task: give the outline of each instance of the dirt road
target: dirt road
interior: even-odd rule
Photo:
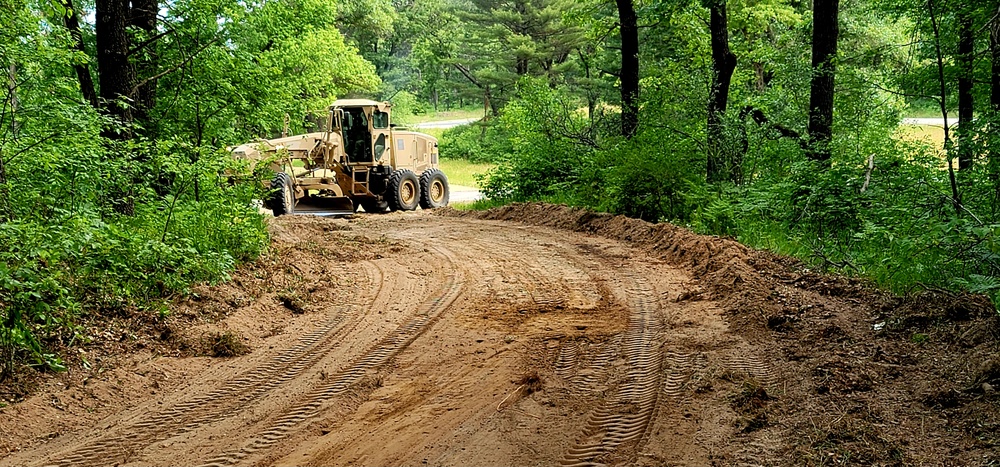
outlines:
[[[0,466],[15,465],[726,465],[863,463],[919,463],[950,452],[958,461],[996,456],[991,444],[954,431],[946,413],[935,419],[932,407],[889,407],[938,393],[940,386],[905,394],[906,382],[884,373],[894,369],[927,370],[907,339],[885,338],[872,365],[873,346],[853,344],[874,338],[870,320],[887,303],[854,283],[795,272],[792,263],[748,250],[738,244],[629,220],[531,204],[485,216],[522,222],[417,213],[361,216],[351,220],[293,216],[275,220],[273,253],[222,286],[206,287],[175,306],[172,339],[190,343],[224,330],[254,349],[247,355],[226,359],[163,355],[152,346],[102,372],[77,370],[26,402],[1,409],[0,431],[9,454]],[[996,398],[960,395],[950,409],[987,410]],[[916,422],[924,430],[921,439],[912,433]]]

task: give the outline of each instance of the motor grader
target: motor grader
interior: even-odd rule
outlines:
[[[310,211],[325,214],[347,214],[356,212],[359,207],[370,213],[414,210],[418,206],[429,209],[447,206],[449,199],[448,177],[438,168],[438,147],[436,138],[421,133],[396,129],[390,123],[390,103],[361,99],[336,100],[329,109],[326,131],[253,142],[241,145],[231,150],[235,157],[256,162],[266,161],[275,175],[270,182],[270,195],[264,202],[276,216]]]

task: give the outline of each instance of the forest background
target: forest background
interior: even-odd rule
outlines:
[[[0,0],[0,284],[0,355],[4,377],[25,366],[59,371],[63,360],[52,350],[84,338],[76,324],[86,316],[141,313],[166,320],[169,300],[198,282],[222,281],[239,263],[254,260],[268,247],[266,221],[253,201],[265,195],[256,175],[232,177],[246,172],[225,148],[257,138],[315,129],[333,99],[358,96],[393,101],[396,123],[456,109],[480,109],[481,121],[443,133],[441,156],[491,164],[481,179],[482,208],[514,201],[545,200],[679,225],[800,258],[811,267],[864,277],[898,293],[940,289],[1000,296],[1000,211],[1000,2],[961,0],[507,0]],[[932,142],[908,137],[899,125],[903,116],[918,114],[943,118],[943,139]]]

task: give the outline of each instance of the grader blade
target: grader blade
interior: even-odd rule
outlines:
[[[335,216],[352,215],[355,211],[355,207],[350,198],[345,196],[337,197],[315,196],[306,196],[298,200],[295,209],[296,213],[324,216]]]

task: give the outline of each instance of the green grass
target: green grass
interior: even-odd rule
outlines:
[[[440,161],[440,169],[447,175],[450,185],[473,187],[479,188],[475,175],[485,173],[494,167],[492,164],[484,164],[472,163],[466,160],[458,159],[442,159]]]
[[[413,130],[422,133],[427,134],[436,138],[440,141],[446,129],[440,128],[420,128],[420,129]]]
[[[941,118],[942,115],[940,109],[936,107],[932,108],[918,108],[912,107],[903,112],[903,118]],[[956,111],[949,109],[949,117],[958,116]]]
[[[912,102],[903,113],[905,118],[941,118],[941,111],[938,101],[931,99],[917,99]],[[949,109],[949,115],[953,115],[957,116],[955,109]]]
[[[503,206],[511,202],[507,200],[499,200],[482,199],[468,203],[458,203],[451,205],[454,209],[468,211],[483,211]]]

